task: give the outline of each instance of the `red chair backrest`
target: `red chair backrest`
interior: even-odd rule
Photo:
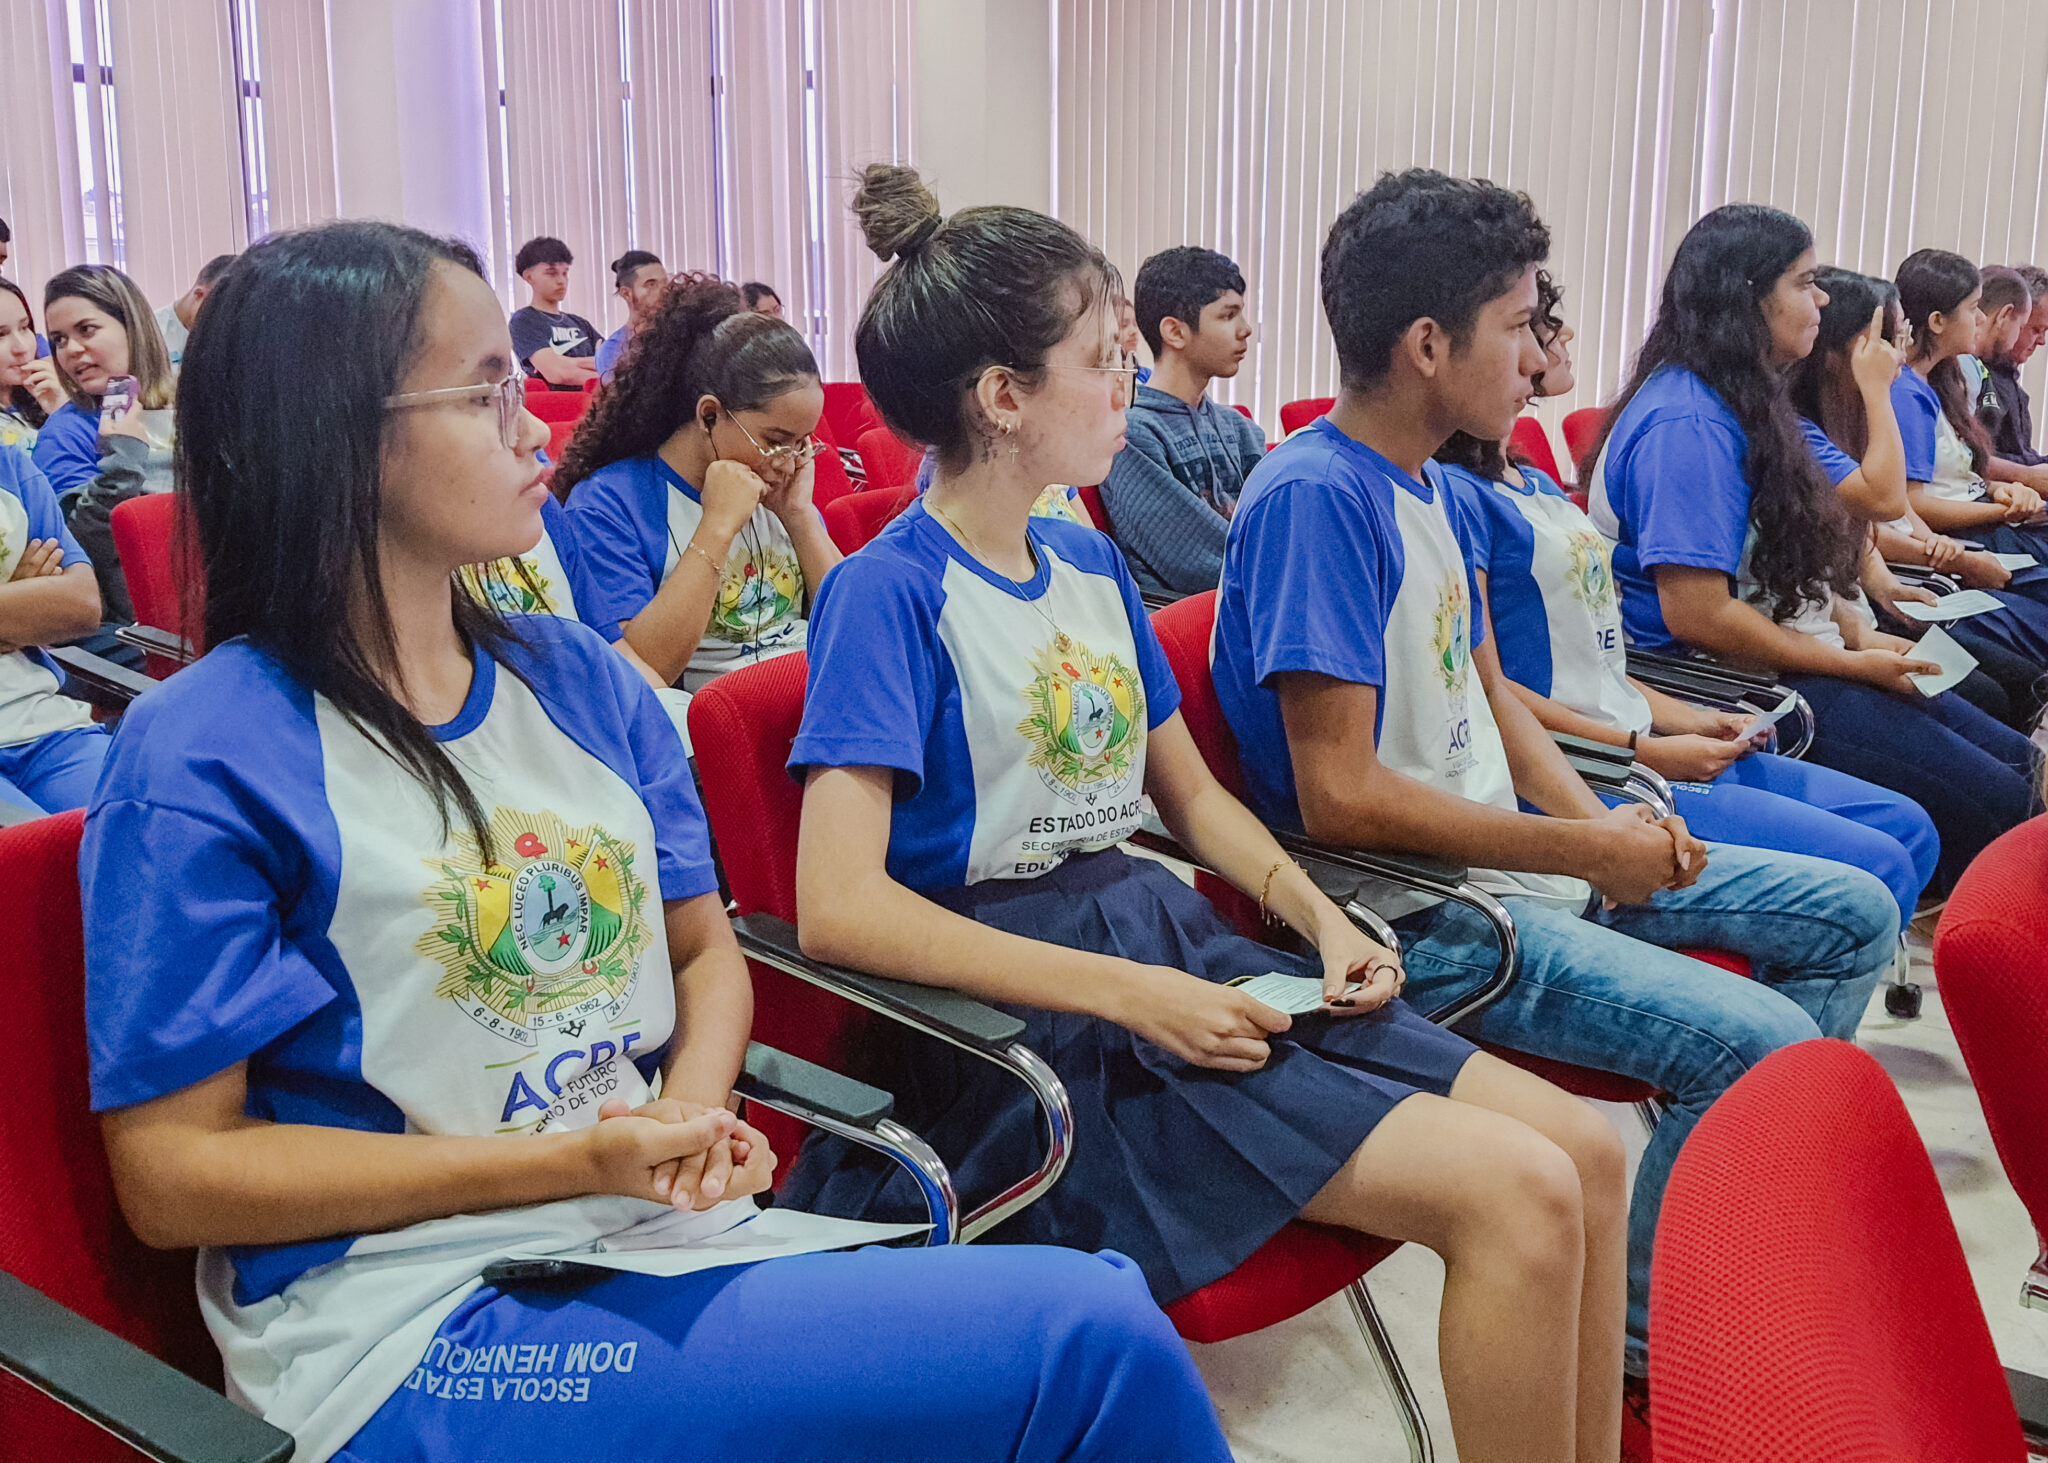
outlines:
[[[549,436],[546,450],[550,461],[559,467],[565,451],[579,424],[577,419],[562,419],[548,422]]]
[[[1217,592],[1212,590],[1184,598],[1153,613],[1150,619],[1181,692],[1181,716],[1215,778],[1236,797],[1244,796],[1237,743],[1220,707],[1210,669],[1210,650],[1216,612]]]
[[[867,472],[870,488],[896,488],[914,483],[921,460],[921,454],[903,442],[885,427],[875,426],[862,431],[857,440],[857,451]]]
[[[857,445],[861,432],[882,424],[860,382],[827,382],[822,384],[825,397],[825,417],[830,423],[835,440],[840,443]]]
[[[181,635],[196,646],[201,638],[203,615],[203,572],[182,493],[145,494],[116,505],[111,516],[111,529],[139,624]],[[165,657],[148,656],[147,671],[159,680],[179,669],[178,663]],[[183,595],[188,584],[195,587],[189,624]]]
[[[821,513],[829,534],[842,554],[852,554],[877,537],[886,526],[910,506],[917,498],[914,485],[889,489],[870,489],[845,495],[827,504]]]
[[[1540,420],[1533,416],[1524,416],[1517,419],[1510,438],[1511,448],[1522,455],[1534,466],[1561,483],[1569,482],[1569,476],[1560,472],[1547,431]]]
[[[1707,1111],[1677,1157],[1659,1217],[1650,1300],[1650,1378],[1657,1463],[1755,1463],[1796,1458],[1811,1463],[1913,1458],[1921,1463],[2023,1463],[2027,1453],[2010,1393],[1933,1167],[1890,1078],[1869,1055],[1843,1042],[1814,1040],[1778,1051],[1753,1068]]]
[[[10,1079],[18,1083],[0,1128],[0,1267],[57,1301],[215,1387],[221,1385],[218,1355],[204,1329],[195,1300],[193,1252],[152,1251],[135,1239],[118,1212],[97,1120],[89,1109],[78,854],[83,814],[72,812],[0,830],[0,878],[17,908],[17,927],[8,958],[0,963],[0,997],[10,1022]],[[12,1377],[0,1375],[0,1459],[133,1460],[138,1454]]]
[[[593,393],[584,390],[555,391],[538,378],[530,378],[525,399],[527,410],[543,421],[552,424],[560,422],[574,422],[586,411],[594,399]]]
[[[2040,1234],[2048,1234],[2048,1068],[2042,1057],[2048,1049],[2048,912],[2038,896],[2048,865],[2048,817],[2038,817],[2006,833],[1983,850],[1958,881],[1936,931],[1933,954],[1943,1005],[1982,1105],[2002,1165]]]
[[[856,486],[850,477],[835,445],[827,445],[814,460],[813,503],[821,511],[832,503],[857,491]],[[822,443],[827,440],[821,435],[819,439]]]
[[[1604,411],[1600,408],[1580,408],[1566,415],[1561,425],[1567,449],[1575,465],[1573,476],[1577,479],[1589,479],[1591,472],[1578,470],[1582,467],[1589,470],[1591,464],[1584,461],[1598,438],[1604,420]]]
[[[1076,485],[1076,494],[1087,511],[1095,527],[1113,538],[1114,530],[1102,499],[1099,485]]]
[[[803,788],[784,769],[802,716],[808,660],[803,653],[792,653],[721,675],[693,697],[688,714],[706,812],[739,913],[761,912],[795,922],[795,857]],[[867,1018],[858,1007],[756,963],[752,967],[756,1004],[752,1034],[757,1040],[837,1070],[847,1070],[845,1055]],[[800,1122],[757,1108],[752,1117],[788,1167],[806,1129]]]
[[[1283,404],[1280,410],[1280,421],[1284,434],[1290,434],[1327,412],[1334,406],[1335,397],[1323,397],[1298,400]]]

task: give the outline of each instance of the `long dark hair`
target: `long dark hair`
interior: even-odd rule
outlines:
[[[651,454],[693,418],[702,396],[713,395],[726,410],[754,410],[820,376],[816,361],[800,333],[788,322],[746,310],[737,287],[708,273],[684,273],[671,282],[604,391],[579,424],[564,451],[553,487],[564,498],[578,482],[611,463]]]
[[[1510,461],[1520,470],[1533,469],[1534,463],[1518,449],[1458,430],[1432,454],[1434,460],[1447,465],[1462,467],[1489,481],[1505,482]],[[1538,265],[1535,274],[1537,304],[1529,325],[1537,339],[1546,349],[1565,327],[1561,312],[1562,290],[1545,267]],[[1538,373],[1534,381],[1541,383],[1543,373]]]
[[[1900,312],[1898,291],[1890,281],[1831,266],[1816,271],[1816,282],[1829,298],[1821,313],[1821,322],[1815,346],[1808,356],[1790,367],[1787,378],[1789,394],[1796,412],[1819,426],[1839,448],[1859,461],[1868,445],[1868,425],[1861,394],[1844,367],[1853,342],[1868,325],[1874,310],[1884,309],[1887,335],[1895,335]]]
[[[149,410],[170,407],[175,399],[177,378],[172,371],[169,350],[148,300],[129,276],[113,266],[89,264],[71,267],[49,278],[44,289],[45,324],[51,305],[63,298],[81,298],[120,323],[128,340],[129,372],[140,384],[142,405]],[[58,375],[73,403],[90,412],[98,411],[98,401],[80,389],[60,366]]]
[[[1951,314],[1982,286],[1977,267],[1958,253],[1934,249],[1921,249],[1909,255],[1898,267],[1895,281],[1902,308],[1915,333],[1915,356],[1923,355],[1931,340],[1927,327],[1932,314]],[[1932,369],[1927,378],[1941,402],[1943,412],[1971,452],[1974,469],[1982,474],[1994,450],[1990,438],[1971,410],[1958,357],[1950,356]]]
[[[32,427],[40,428],[46,420],[46,414],[32,393],[24,386],[17,385],[9,389],[8,408]],[[36,333],[34,312],[26,295],[19,285],[4,276],[0,276],[0,289],[11,294],[20,302],[27,318],[31,335]]]
[[[475,269],[475,254],[465,246],[386,222],[344,221],[272,236],[249,249],[210,295],[186,346],[174,449],[179,490],[188,500],[205,582],[204,640],[211,647],[240,636],[274,656],[302,685],[321,695],[431,793],[447,825],[451,806],[488,851],[486,814],[456,766],[433,735],[385,686],[396,662],[394,630],[382,589],[378,546],[386,408],[417,348],[421,310],[437,268]],[[459,575],[453,599],[456,626],[468,643],[487,653],[516,640],[498,613],[462,587]]]
[[[1767,206],[1732,203],[1702,217],[1681,240],[1664,284],[1657,318],[1635,361],[1629,381],[1607,411],[1586,466],[1597,462],[1622,412],[1652,374],[1667,366],[1690,370],[1723,399],[1748,439],[1744,472],[1751,489],[1750,519],[1756,531],[1749,567],[1769,615],[1782,620],[1829,588],[1846,595],[1855,589],[1864,535],[1846,513],[1803,440],[1782,373],[1770,363],[1771,336],[1761,303],[1813,241],[1809,229],[1795,217]]]
[[[1002,366],[1034,385],[1047,355],[1095,303],[1107,307],[1121,282],[1100,251],[1063,222],[1026,208],[1003,206],[968,207],[947,218],[914,169],[877,163],[866,168],[852,205],[871,251],[893,265],[875,282],[856,330],[856,353],[863,384],[884,421],[902,438],[937,450],[941,463],[953,471],[965,466],[993,435],[970,402],[972,388],[988,366]]]

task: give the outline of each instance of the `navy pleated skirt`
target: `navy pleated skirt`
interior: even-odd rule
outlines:
[[[1113,1023],[1089,1016],[1006,1006],[1027,1025],[1023,1041],[1057,1072],[1071,1095],[1075,1121],[1073,1158],[1060,1183],[988,1236],[991,1240],[1121,1252],[1138,1262],[1157,1300],[1167,1304],[1231,1272],[1300,1212],[1395,1105],[1418,1091],[1445,1095],[1475,1047],[1396,1001],[1364,1017],[1298,1017],[1262,1070],[1243,1074],[1198,1068]],[[1077,857],[1030,881],[988,881],[935,896],[937,901],[992,927],[1057,944],[1174,968],[1217,982],[1272,971],[1321,977],[1320,965],[1234,934],[1203,897],[1159,863],[1109,850]],[[896,1116],[923,1135],[950,1167],[964,1207],[972,1207],[1028,1174],[1044,1153],[1037,1107],[1021,1082],[979,1058],[876,1019],[859,1075],[896,1094]],[[887,1157],[827,1134],[811,1135],[781,1188],[778,1203],[838,1216],[906,1223],[925,1218],[924,1202],[908,1177]]]

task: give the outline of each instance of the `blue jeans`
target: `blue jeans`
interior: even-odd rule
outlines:
[[[1949,691],[1931,698],[1898,696],[1861,683],[1829,676],[1784,676],[1785,684],[1806,696],[1816,715],[1816,737],[1807,759],[1912,798],[1932,817],[1940,837],[1939,879],[1949,888],[1981,849],[2035,811],[2033,788],[2034,753],[2028,739]]]
[[[1629,1215],[1628,1353],[1631,1372],[1645,1375],[1650,1267],[1657,1215],[1675,1156],[1704,1110],[1752,1066],[1777,1049],[1818,1036],[1852,1038],[1873,990],[1894,959],[1899,925],[1896,901],[1873,875],[1829,860],[1714,844],[1707,869],[1689,890],[1660,892],[1649,903],[1581,916],[1535,900],[1508,898],[1522,948],[1519,977],[1504,996],[1457,1028],[1474,1039],[1643,1081],[1667,1094],[1668,1105],[1638,1169]],[[1409,1001],[1423,1011],[1439,1008],[1492,971],[1497,953],[1488,927],[1464,906],[1446,903],[1399,920]],[[1749,956],[1753,980],[1674,952],[1691,947]]]
[[[1833,860],[1872,872],[1890,889],[1905,921],[1909,921],[1937,863],[1941,844],[1928,813],[1907,797],[1824,766],[1772,754],[1753,754],[1739,759],[1709,784],[1672,783],[1675,810],[1700,839]]]
[[[582,1286],[476,1290],[449,1316],[412,1375],[334,1458],[339,1463],[444,1463],[448,1460],[527,1458],[573,1463],[626,1459],[846,1463],[949,1463],[965,1460],[1230,1463],[1215,1413],[1189,1355],[1129,1259],[1052,1248],[993,1245],[819,1253],[665,1279],[623,1273]],[[501,1346],[521,1356],[518,1374],[498,1356]]]
[[[0,748],[0,802],[12,803],[38,813],[55,813],[83,807],[89,802],[111,741],[103,727],[93,726],[60,731],[27,742]]]

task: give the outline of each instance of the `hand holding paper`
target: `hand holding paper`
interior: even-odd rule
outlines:
[[[1971,589],[1940,597],[1932,605],[1901,601],[1894,606],[1901,616],[1923,622],[1944,622],[2001,609],[2001,603],[1986,591]]]
[[[1928,632],[1917,644],[1915,659],[1931,662],[1941,667],[1939,674],[1911,676],[1912,681],[1921,694],[1931,697],[1960,683],[1978,665],[1974,657],[1941,628],[1937,627]]]

